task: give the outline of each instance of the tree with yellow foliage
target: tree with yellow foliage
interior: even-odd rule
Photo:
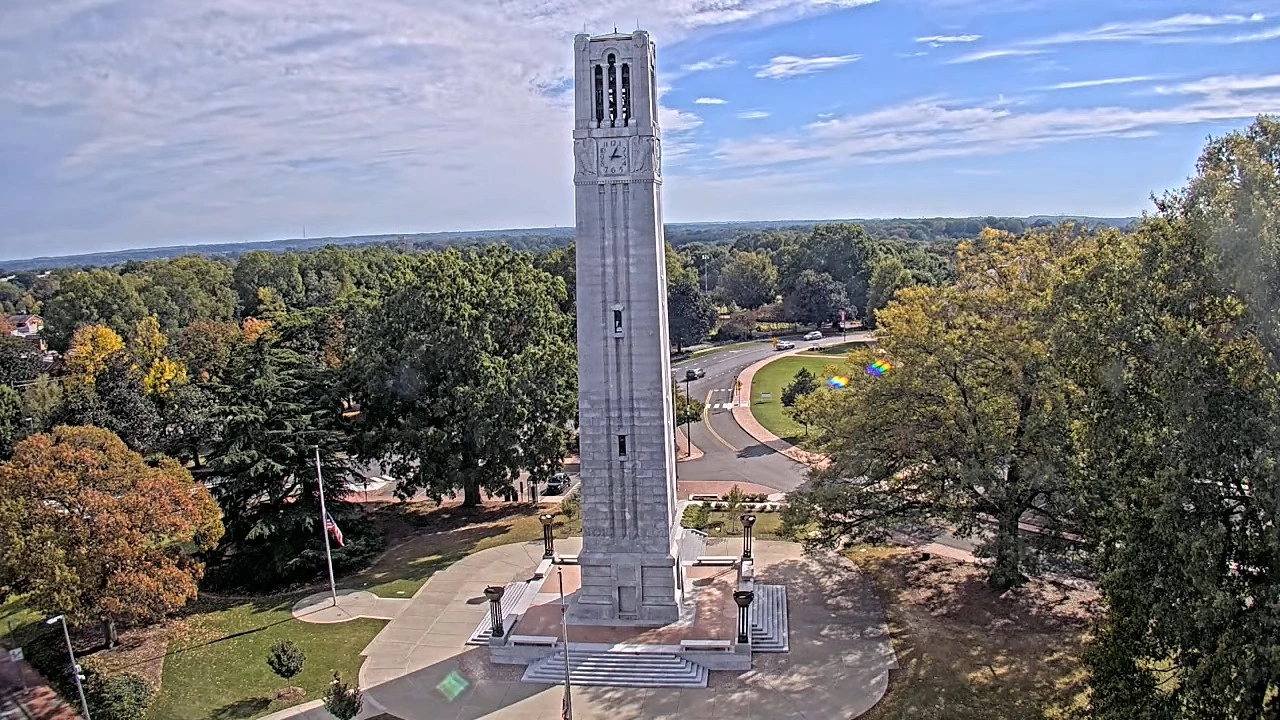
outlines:
[[[97,324],[86,324],[76,329],[72,336],[71,343],[65,358],[67,372],[66,383],[71,387],[93,385],[98,374],[106,368],[109,358],[124,349],[124,342],[118,334],[105,325]]]

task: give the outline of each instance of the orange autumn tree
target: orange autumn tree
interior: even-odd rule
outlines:
[[[151,465],[108,430],[89,426],[58,426],[49,434],[36,434],[17,444],[11,459],[0,466],[0,564],[0,590],[13,594],[27,593],[26,603],[46,614],[63,614],[78,622],[101,622],[108,646],[116,643],[116,623],[152,621],[194,599],[204,566],[191,553],[213,548],[223,534],[220,511],[210,494],[175,460],[165,457]]]

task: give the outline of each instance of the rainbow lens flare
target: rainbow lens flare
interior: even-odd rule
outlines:
[[[850,379],[846,376],[837,375],[832,377],[827,380],[828,385],[834,388],[843,388],[848,385]]]
[[[884,360],[876,360],[864,368],[867,373],[877,377],[881,375],[885,372],[891,369],[891,364]]]

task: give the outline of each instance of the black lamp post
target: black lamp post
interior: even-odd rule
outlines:
[[[552,524],[554,520],[554,515],[548,513],[539,516],[543,531],[544,553],[543,558],[554,558],[554,544]]]
[[[492,637],[502,637],[504,633],[501,600],[505,591],[505,587],[496,585],[486,587],[484,591],[484,596],[490,601],[490,613]]]
[[[747,590],[741,590],[733,592],[733,598],[738,608],[738,631],[737,643],[749,643],[750,635],[749,607],[753,600],[755,592]]]
[[[743,548],[742,559],[747,560],[752,559],[752,530],[756,519],[755,515],[746,514],[739,516],[743,527]]]
[[[686,373],[686,457],[690,457],[692,448],[691,439],[691,426],[690,399],[690,378]]]

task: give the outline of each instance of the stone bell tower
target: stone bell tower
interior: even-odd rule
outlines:
[[[582,584],[570,612],[579,623],[661,625],[679,619],[673,538],[676,524],[675,461],[660,163],[653,44],[646,32],[575,37],[575,141],[577,316],[583,547],[579,557]]]

